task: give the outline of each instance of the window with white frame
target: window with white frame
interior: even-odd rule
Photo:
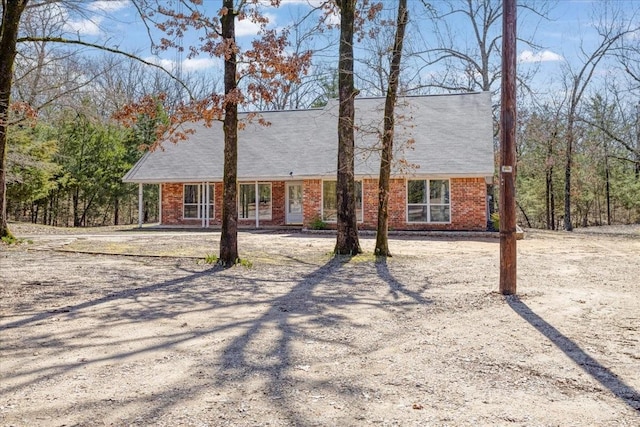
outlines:
[[[337,185],[336,181],[323,181],[323,206],[322,217],[323,221],[332,222],[337,221]],[[363,221],[363,208],[362,185],[362,181],[355,181],[356,214],[358,223]]]
[[[208,184],[208,200],[205,202],[207,198],[207,186],[202,184],[185,184],[183,194],[183,217],[186,219],[202,219],[208,208],[208,218],[214,218],[214,184]]]
[[[240,219],[256,219],[256,183],[239,183],[238,206],[238,215]],[[258,193],[258,204],[259,220],[272,220],[272,190],[271,183],[259,183],[257,187]]]
[[[430,180],[411,180],[407,181],[407,222],[447,223],[451,221],[450,208],[450,183],[448,179],[434,179]]]

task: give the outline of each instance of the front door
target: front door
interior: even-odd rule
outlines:
[[[303,224],[303,215],[302,182],[286,182],[286,224]]]

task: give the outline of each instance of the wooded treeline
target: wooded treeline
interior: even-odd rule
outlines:
[[[152,144],[159,124],[165,123],[189,94],[167,74],[132,59],[75,46],[43,41],[63,32],[75,2],[36,2],[23,15],[14,72],[7,147],[7,214],[9,219],[64,226],[125,224],[138,221],[137,187],[121,183],[122,175],[144,154],[140,148]],[[534,65],[524,63],[519,69],[517,200],[519,223],[526,227],[557,229],[603,224],[640,222],[640,46],[638,42],[640,6],[629,1],[622,10],[616,2],[601,2],[593,12],[595,30],[588,41],[579,41],[579,54],[556,75],[548,77]],[[501,2],[496,0],[454,0],[434,2],[412,2],[404,48],[397,96],[472,91],[490,91],[499,100]],[[243,98],[239,108],[249,111],[321,106],[329,98],[338,96],[337,33],[303,15],[287,33],[290,51],[299,52],[312,51],[312,67],[296,81],[265,72],[252,74],[237,82],[240,88],[254,95]],[[356,21],[354,77],[359,96],[383,96],[387,92],[397,2],[383,2],[377,10],[358,5],[355,12],[377,11]],[[179,67],[169,70],[183,81],[193,99],[224,91],[222,70],[187,73]],[[134,127],[125,127],[113,118],[115,113],[146,96],[156,97],[158,115],[137,117]],[[519,11],[521,19],[546,20],[553,2],[524,2]],[[157,188],[145,185],[145,220],[157,221]],[[520,32],[520,50],[542,50],[535,33]],[[164,47],[168,53],[181,45],[175,39]],[[278,91],[263,90],[279,79]]]
[[[154,143],[156,124],[168,120],[160,99],[158,103],[158,117],[138,117],[135,127],[125,127],[112,118],[127,101],[133,102],[145,87],[150,93],[166,93],[172,83],[158,73],[145,71],[140,65],[130,60],[114,61],[106,56],[88,59],[70,50],[56,50],[53,54],[66,58],[64,64],[34,65],[27,56],[17,60],[14,105],[37,106],[38,117],[32,117],[27,110],[11,114],[14,121],[8,134],[7,181],[8,214],[11,219],[57,226],[86,226],[130,224],[138,221],[138,186],[122,183],[122,177],[144,153],[145,148]],[[151,222],[158,220],[158,186],[145,186],[144,219]],[[63,79],[79,67],[86,67],[96,70],[89,81],[83,81],[70,90],[63,88],[71,83]],[[47,69],[52,65],[60,70]]]

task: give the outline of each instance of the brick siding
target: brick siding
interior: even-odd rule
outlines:
[[[450,192],[451,222],[446,224],[424,223],[406,223],[406,182],[403,178],[390,180],[389,225],[390,230],[464,230],[475,231],[486,230],[487,223],[486,212],[486,186],[484,178],[451,178],[450,183]],[[183,219],[183,184],[162,184],[162,222],[166,225],[187,225],[198,226],[202,224],[202,219]],[[322,215],[322,179],[303,180],[303,211],[304,219],[303,226],[309,228],[314,220]],[[363,179],[363,209],[364,221],[358,225],[360,229],[375,229],[377,225],[378,179]],[[285,181],[273,181],[272,186],[272,220],[260,220],[260,226],[277,226],[285,224]],[[211,226],[220,226],[222,205],[222,183],[214,183],[215,190],[214,199],[214,217],[210,221]],[[255,219],[238,221],[239,226],[255,227]],[[328,226],[335,228],[335,223]]]
[[[318,179],[312,180],[303,180],[303,225],[305,228],[309,228],[314,220],[321,217],[322,209],[322,181]]]

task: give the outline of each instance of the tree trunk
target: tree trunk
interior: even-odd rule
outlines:
[[[555,200],[553,176],[553,168],[552,166],[548,173],[547,181],[548,203],[549,209],[547,229],[556,230]]]
[[[357,220],[355,200],[354,153],[354,123],[355,113],[354,100],[357,93],[354,87],[353,68],[354,64],[353,51],[354,25],[356,0],[340,0],[341,19],[339,53],[339,105],[338,138],[337,189],[337,237],[334,253],[345,255],[354,255],[362,252],[359,243],[357,227]]]
[[[640,103],[636,107],[636,179],[640,179]]]
[[[408,19],[407,0],[400,0],[398,7],[397,26],[392,54],[389,79],[385,103],[384,122],[378,194],[378,208],[376,242],[374,252],[378,256],[391,256],[388,246],[388,205],[389,199],[391,166],[393,150],[395,118],[395,107],[399,82],[400,67],[404,37],[405,30]]]
[[[222,222],[220,245],[219,264],[225,267],[230,267],[239,260],[237,244],[237,224],[238,220],[237,203],[237,162],[238,120],[236,66],[235,39],[235,16],[233,0],[223,0],[223,6],[228,12],[221,17],[222,27],[222,38],[228,42],[224,65],[224,77],[225,93],[224,108],[225,112],[223,130],[224,128],[224,156]]]
[[[114,225],[119,225],[119,213],[120,201],[118,196],[117,195],[114,199]]]
[[[546,186],[545,190],[546,194],[545,200],[546,210],[546,223],[547,229],[555,230],[555,202],[553,180],[553,140],[549,140],[547,150]]]
[[[571,173],[573,157],[572,155],[574,138],[573,119],[573,112],[570,112],[567,134],[565,173],[564,205],[564,229],[567,231],[572,231],[573,227],[571,217]]]
[[[81,224],[80,220],[79,195],[79,190],[80,189],[76,188],[73,193],[72,197],[73,211],[73,226],[78,228]]]
[[[9,110],[12,84],[13,68],[17,50],[16,45],[20,19],[28,0],[16,0],[14,1],[3,2],[2,21],[0,25],[0,237],[12,237],[8,225],[7,210],[6,187],[7,147],[7,135],[9,116]]]
[[[605,159],[604,157],[605,165],[605,194],[606,198],[607,220],[607,225],[611,225],[612,218],[611,217],[611,206],[610,183],[610,174],[608,158],[608,152],[607,141],[604,145],[605,151]]]

